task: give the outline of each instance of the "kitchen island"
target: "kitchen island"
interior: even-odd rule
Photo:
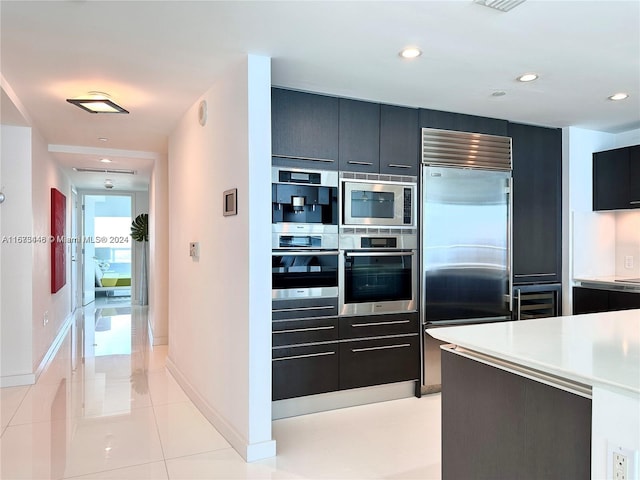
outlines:
[[[612,449],[635,452],[640,449],[640,310],[622,311],[436,329],[429,332],[433,337],[453,345],[443,347],[442,377],[443,479],[464,478],[612,478]],[[630,469],[637,463],[631,454]],[[629,478],[637,478],[635,472],[629,470]]]

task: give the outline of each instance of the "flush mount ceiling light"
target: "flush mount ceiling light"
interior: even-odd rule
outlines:
[[[110,159],[106,158],[101,158],[100,161],[102,163],[111,163],[112,161]]]
[[[68,102],[77,106],[82,109],[91,113],[105,113],[128,114],[129,112],[111,100],[108,94],[101,92],[89,92],[87,95],[65,100]]]
[[[475,3],[481,5],[498,10],[502,12],[507,12],[518,6],[526,0],[475,0]]]
[[[421,50],[416,47],[407,47],[402,50],[399,54],[402,58],[411,59],[415,58],[421,55],[422,54]]]
[[[608,97],[609,100],[615,101],[627,99],[630,96],[626,93],[620,92],[621,93],[617,93]]]
[[[517,77],[517,81],[524,82],[529,82],[538,79],[538,75],[534,73],[527,73]]]

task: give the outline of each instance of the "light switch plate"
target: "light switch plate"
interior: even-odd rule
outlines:
[[[189,247],[189,253],[191,257],[195,257],[195,258],[199,257],[199,242],[190,242]]]

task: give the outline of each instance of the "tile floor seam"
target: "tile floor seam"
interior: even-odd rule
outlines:
[[[128,465],[121,467],[112,468],[104,470],[99,470],[85,473],[78,475],[68,476],[64,476],[59,480],[69,480],[86,477],[90,475],[94,475],[117,471],[130,468],[133,468],[160,462],[160,460],[157,460],[149,462],[144,462],[136,464]]]
[[[28,387],[21,399],[17,407],[15,408],[11,417],[5,426],[0,434],[1,439],[4,435],[8,427],[11,426],[11,423],[20,409],[27,396],[35,384],[31,384],[33,385],[28,385]],[[7,387],[10,388],[12,387]]]

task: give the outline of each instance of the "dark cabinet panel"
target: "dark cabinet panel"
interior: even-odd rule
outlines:
[[[315,317],[322,317],[337,316],[338,312],[338,299],[335,297],[322,297],[318,298],[307,298],[280,300],[272,300],[272,320],[296,319]]]
[[[350,339],[377,336],[393,335],[414,334],[419,333],[419,313],[410,313],[364,316],[341,317],[339,330],[341,339]]]
[[[631,208],[630,199],[629,183],[630,177],[629,164],[629,148],[622,148],[594,153],[593,156],[593,210],[610,210]]]
[[[343,171],[351,171],[373,173],[379,173],[380,108],[379,104],[347,99],[339,99],[339,169]]]
[[[512,138],[513,180],[513,261],[514,283],[520,284],[561,281],[561,247],[562,183],[562,133],[560,129],[556,129],[509,123],[509,134]]]
[[[417,176],[420,157],[420,142],[419,113],[418,109],[386,105],[380,105],[380,173],[384,174],[405,175]]]
[[[307,345],[278,348],[273,348],[272,373],[272,397],[274,401],[283,399],[328,392],[338,390],[339,386],[339,355],[338,342],[316,345]]]
[[[274,321],[272,324],[272,343],[273,347],[277,347],[298,344],[318,342],[337,341],[339,333],[337,317],[322,317],[318,318],[312,318]]]
[[[591,400],[579,396],[494,367],[471,360],[443,350],[442,358],[442,480],[475,479],[589,479],[591,470]]]
[[[629,197],[631,206],[640,207],[640,145],[630,147],[629,154],[629,167],[630,193]]]
[[[573,314],[593,313],[632,309],[640,308],[640,293],[618,291],[583,287],[573,287]]]
[[[272,146],[273,164],[286,166],[334,170],[338,169],[338,148],[339,100],[333,97],[273,88],[272,93]]]
[[[508,136],[508,122],[503,120],[476,116],[449,112],[425,109],[420,109],[420,128],[433,128],[458,131],[504,136]]]
[[[627,292],[615,291],[609,291],[609,310],[612,311],[621,310],[636,309],[640,309],[640,293]]]
[[[340,389],[346,389],[376,385],[395,382],[416,380],[420,379],[419,340],[419,335],[415,335],[355,340],[340,343]]]

